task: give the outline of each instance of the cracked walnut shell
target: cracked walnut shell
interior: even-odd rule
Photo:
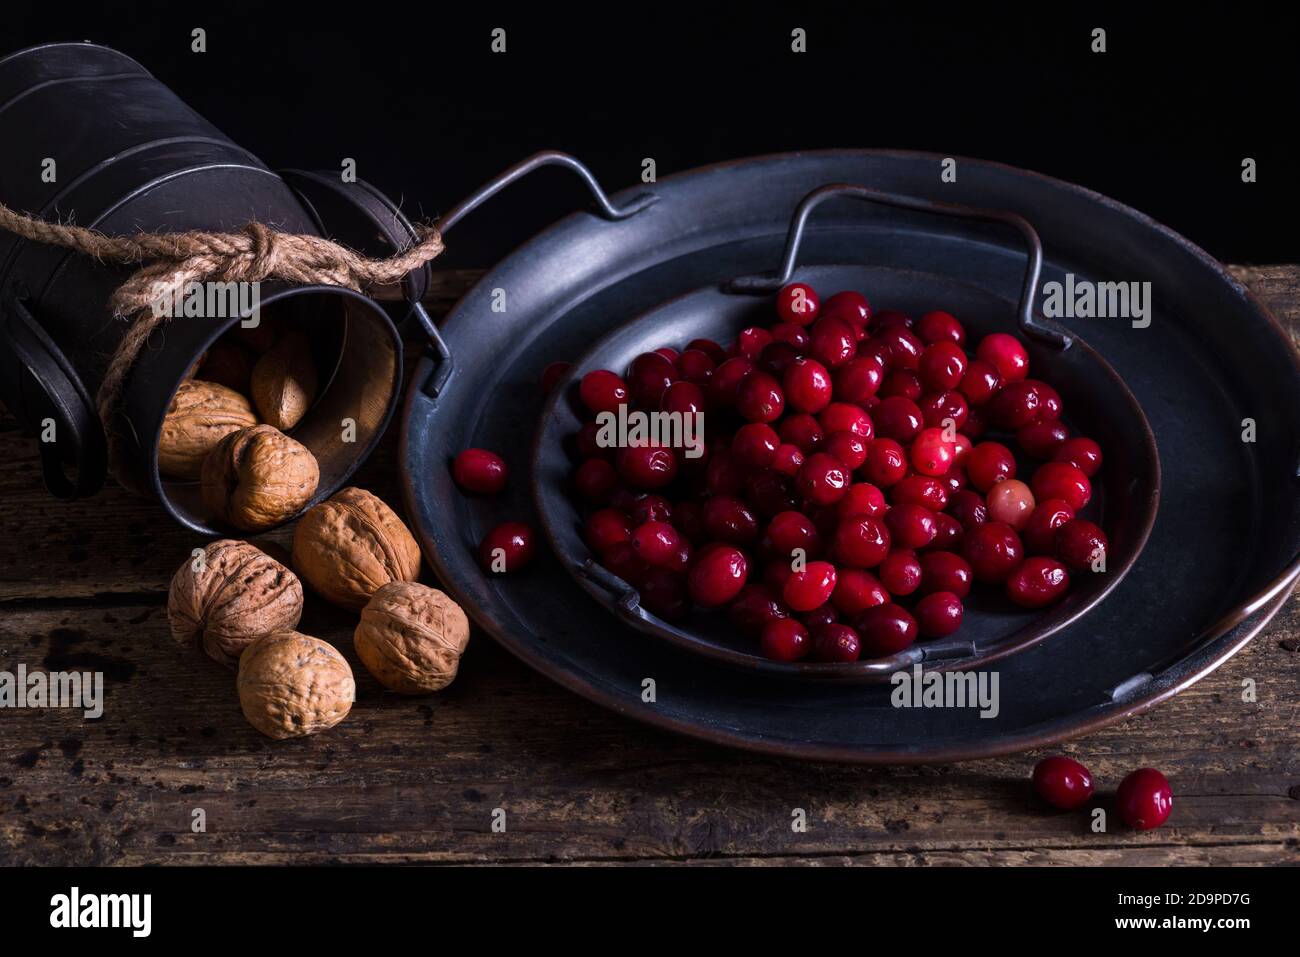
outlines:
[[[181,479],[197,479],[200,475],[205,457],[226,436],[241,429],[256,425],[258,421],[247,398],[231,389],[216,383],[193,379],[188,379],[182,382],[172,399],[164,419],[157,449],[159,471],[167,477]]]
[[[268,634],[293,629],[299,623],[303,602],[303,589],[297,575],[253,545],[233,540],[221,540],[208,544],[201,554],[188,559],[174,575],[169,590],[167,612],[173,637],[183,645],[200,647],[211,659],[232,668],[238,663],[241,652],[253,641]]]
[[[348,487],[309,510],[298,522],[293,539],[292,554],[294,567],[313,589],[332,603],[351,610],[362,609],[378,589],[392,581],[412,581],[418,576],[421,550],[410,532],[397,515],[379,498],[360,488]]]
[[[288,333],[258,359],[252,370],[250,387],[253,403],[263,422],[285,431],[293,429],[306,413],[315,398],[317,389],[317,374],[307,338],[302,332],[296,330]]]
[[[403,694],[424,694],[438,691],[449,685],[456,676],[460,658],[469,640],[469,622],[462,608],[443,592],[415,582],[398,581],[382,586],[372,597],[361,613],[361,618],[354,634],[354,647],[363,664],[387,688]]]
[[[299,512],[315,493],[319,482],[319,468],[316,458],[306,447],[269,425],[258,425],[228,435],[210,452],[203,464],[201,493],[204,506],[220,521],[247,531],[258,531],[284,522]]]
[[[344,657],[330,644],[295,631],[283,631],[263,637],[249,645],[240,658],[237,679],[237,688],[242,711],[252,726],[269,737],[280,739],[309,735],[333,727],[345,718],[355,700],[355,683],[351,669]]]

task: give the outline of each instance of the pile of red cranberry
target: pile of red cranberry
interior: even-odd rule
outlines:
[[[1061,396],[1046,382],[1030,379],[1028,353],[1014,336],[987,335],[969,357],[963,327],[951,314],[935,310],[915,319],[896,311],[874,311],[859,292],[839,292],[822,303],[808,285],[793,283],[777,293],[775,324],[744,329],[729,349],[704,339],[639,355],[623,377],[603,369],[583,376],[578,393],[590,417],[577,435],[573,489],[586,504],[585,539],[602,565],[637,588],[644,608],[666,620],[681,620],[693,607],[726,608],[736,628],[755,637],[769,659],[843,662],[894,654],[921,638],[945,637],[958,629],[973,582],[1002,586],[1012,602],[1034,609],[1056,601],[1068,591],[1071,573],[1104,566],[1106,536],[1095,523],[1075,516],[1092,498],[1091,478],[1102,464],[1101,448],[1091,438],[1073,437],[1061,421]],[[595,417],[623,406],[646,412],[702,413],[708,440],[700,457],[652,442],[603,448]],[[1017,479],[1017,461],[1007,443],[980,439],[991,430],[1039,463],[1028,483]]]

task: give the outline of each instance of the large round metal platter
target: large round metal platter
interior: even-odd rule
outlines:
[[[1208,255],[1142,215],[1080,187],[992,163],[960,159],[957,183],[941,183],[939,155],[847,151],[766,157],[695,170],[654,184],[655,203],[616,223],[586,212],[570,216],[515,252],[468,293],[443,324],[440,351],[420,361],[407,398],[403,442],[403,494],[433,571],[480,625],[520,658],[573,691],[639,720],[728,745],[809,758],[880,763],[959,760],[1033,747],[1081,734],[1151,706],[1198,680],[1245,644],[1279,607],[1297,576],[1300,544],[1300,361],[1268,313]],[[997,678],[997,714],[982,718],[978,707],[895,708],[891,687],[790,680],[736,672],[641,634],[594,601],[544,548],[530,569],[491,577],[476,564],[476,544],[489,527],[508,518],[536,523],[528,461],[543,397],[538,383],[548,362],[575,359],[620,324],[671,299],[741,276],[771,271],[779,261],[792,210],[807,192],[830,182],[859,183],[898,193],[1014,211],[1034,222],[1047,253],[1042,281],[1151,282],[1150,324],[1117,317],[1060,319],[1103,355],[1137,397],[1157,437],[1162,475],[1160,508],[1147,545],[1124,581],[1095,608],[1045,641],[984,670]],[[1023,271],[1023,253],[997,229],[840,202],[826,207],[805,239],[802,262],[929,272],[1014,302]],[[503,453],[515,473],[506,494],[494,499],[466,498],[450,481],[449,459],[468,445]]]

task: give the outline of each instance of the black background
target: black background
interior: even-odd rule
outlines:
[[[1297,103],[1296,24],[1242,6],[1088,7],[1049,13],[1050,5],[684,4],[393,4],[336,2],[311,5],[129,4],[80,8],[66,3],[6,4],[0,53],[54,39],[92,39],[130,53],[230,136],[272,165],[337,169],[344,156],[357,159],[358,175],[399,198],[413,217],[435,216],[505,166],[540,148],[558,148],[577,154],[611,190],[637,183],[642,157],[655,157],[660,177],[699,164],[766,152],[829,147],[910,148],[999,160],[1077,182],[1128,203],[1176,229],[1227,262],[1300,261],[1293,219],[1300,193],[1289,148]],[[489,262],[585,200],[563,174],[549,173],[493,204],[456,235],[450,265]],[[1259,182],[1241,183],[1241,160],[1248,155],[1259,162]],[[808,54],[790,53],[790,29],[808,30]],[[1108,53],[1090,53],[1091,29],[1107,29]],[[507,29],[508,53],[490,53],[490,31]],[[208,53],[190,52],[190,30],[207,30]]]

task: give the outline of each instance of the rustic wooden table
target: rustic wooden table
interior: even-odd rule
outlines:
[[[390,862],[860,863],[910,865],[957,863],[1108,864],[1300,863],[1300,598],[1295,597],[1264,632],[1220,670],[1157,710],[1065,746],[1111,788],[1128,769],[1153,764],[1169,774],[1177,797],[1171,822],[1154,832],[1091,833],[1086,816],[1048,814],[1032,799],[1026,782],[1036,754],[950,766],[872,769],[781,761],[719,749],[647,728],[603,711],[529,671],[481,633],[472,640],[456,684],[436,697],[410,699],[388,694],[360,667],[350,649],[354,619],[310,596],[301,629],[337,644],[354,663],[359,701],[343,725],[316,737],[279,744],[262,737],[242,719],[230,673],[173,645],[164,607],[169,578],[199,539],[170,522],[159,507],[112,486],[91,500],[62,504],[44,494],[36,453],[7,416],[0,418],[0,669],[102,670],[107,689],[103,719],[86,722],[78,710],[0,710],[0,863],[80,864]],[[1300,333],[1300,265],[1235,270],[1296,336]],[[398,505],[396,426],[355,481]],[[466,276],[449,277],[438,301],[444,306]],[[791,829],[795,808],[806,811],[807,831]],[[1247,677],[1258,683],[1257,701],[1241,698]],[[505,810],[505,832],[491,827],[497,808]],[[195,832],[196,809],[207,826]]]

